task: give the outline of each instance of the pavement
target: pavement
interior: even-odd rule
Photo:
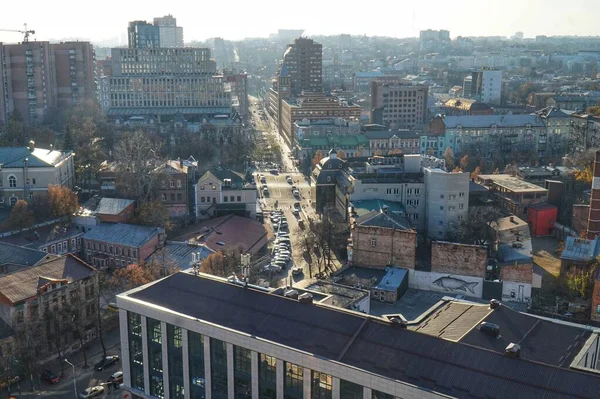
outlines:
[[[73,368],[65,363],[64,373],[58,383],[53,385],[43,381],[35,381],[35,390],[32,390],[29,381],[23,381],[12,386],[11,397],[22,399],[37,398],[60,399],[72,399],[77,397],[74,390],[79,394],[88,387],[99,385],[106,382],[114,372],[122,370],[120,361],[116,364],[102,371],[95,371],[92,367],[102,359],[103,353],[100,341],[97,339],[92,342],[87,350],[87,363],[88,367],[84,367],[84,359],[83,352],[79,351],[67,355],[67,359],[75,366],[75,376],[76,386],[73,385]],[[116,354],[120,356],[120,336],[119,327],[105,333],[105,345],[109,355]],[[113,391],[111,387],[106,386],[107,391],[101,396],[95,397],[102,399],[114,399],[122,397],[123,390]],[[60,376],[61,368],[59,360],[54,360],[45,366]],[[7,391],[1,391],[0,395],[2,399],[9,397]]]

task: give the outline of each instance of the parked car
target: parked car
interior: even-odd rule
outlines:
[[[51,370],[47,369],[43,370],[40,376],[41,379],[46,381],[51,384],[55,384],[59,382],[60,379],[58,375],[51,371]]]
[[[80,399],[84,399],[93,398],[101,395],[105,393],[105,388],[102,386],[93,386],[95,387],[90,387],[83,391],[79,396]]]
[[[286,180],[288,184],[293,184],[293,180],[290,176],[286,176]]]
[[[104,358],[98,363],[93,368],[97,371],[101,371],[115,364],[119,361],[119,356],[117,355],[109,355]]]
[[[300,211],[299,210],[298,208],[294,208],[292,211],[292,212],[295,216],[299,216]]]
[[[110,376],[108,380],[109,383],[118,384],[124,383],[123,382],[123,372],[121,371],[117,371]]]
[[[297,190],[293,190],[293,192],[292,192],[295,197],[299,198],[300,196],[300,192]]]
[[[271,263],[274,265],[282,267],[280,268],[284,268],[286,267],[288,262],[280,259],[277,259]]]

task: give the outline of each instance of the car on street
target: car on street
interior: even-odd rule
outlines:
[[[299,198],[300,196],[300,192],[297,190],[293,190],[293,192],[292,192],[295,197]]]
[[[107,382],[115,384],[119,384],[123,383],[123,372],[121,371],[117,371],[110,376]]]
[[[108,355],[93,367],[97,371],[101,371],[119,362],[119,356],[117,355]]]
[[[103,395],[106,389],[102,386],[93,386],[95,387],[90,387],[83,391],[79,396],[80,399],[85,399],[92,398]]]
[[[278,260],[273,261],[272,264],[278,266],[282,268],[282,269],[286,267],[287,263],[287,261],[276,259]]]
[[[267,186],[263,186],[262,190],[263,194],[263,195],[267,195],[269,192],[268,188]]]
[[[44,370],[43,370],[40,376],[41,379],[51,384],[55,384],[59,382],[60,379],[58,375],[51,371],[51,370],[46,369]]]
[[[290,176],[286,176],[286,180],[288,184],[293,184],[293,180]]]
[[[292,213],[294,214],[292,215],[299,216],[300,211],[299,210],[298,208],[293,208]]]
[[[270,172],[272,174],[277,175],[279,174],[279,170],[277,169],[271,169]]]

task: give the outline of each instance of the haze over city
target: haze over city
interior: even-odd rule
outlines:
[[[24,4],[17,2],[7,2],[0,14],[0,29],[21,29],[24,23],[36,31],[35,40],[59,40],[65,38],[79,38],[83,40],[99,41],[123,36],[129,20],[150,19],[154,16],[172,14],[177,17],[179,25],[185,27],[185,41],[202,40],[212,37],[222,37],[229,40],[239,40],[249,37],[265,37],[281,28],[304,29],[306,35],[331,35],[345,33],[356,35],[403,37],[417,37],[419,29],[445,29],[450,31],[452,36],[509,36],[518,31],[524,32],[526,37],[541,35],[597,35],[598,3],[594,0],[579,0],[576,4],[559,0],[509,0],[498,2],[471,0],[457,2],[441,0],[422,2],[390,1],[377,4],[353,2],[352,6],[342,7],[338,2],[311,0],[303,1],[300,7],[294,5],[292,14],[288,13],[290,6],[276,0],[232,0],[225,6],[222,2],[146,1],[141,8],[137,2],[107,0],[90,10],[76,0],[62,0],[51,2],[43,0],[33,0]],[[21,41],[18,34],[0,32],[0,42]],[[586,9],[596,10],[592,12],[581,12]]]

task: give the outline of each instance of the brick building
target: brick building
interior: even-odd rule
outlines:
[[[188,169],[183,160],[167,161],[152,172],[158,174],[158,187],[156,191],[158,198],[168,210],[170,217],[181,217],[188,214],[188,176],[187,178]]]
[[[130,264],[144,261],[158,249],[162,247],[166,238],[164,227],[151,227],[118,223],[116,224],[99,224],[83,235],[84,258],[93,265],[101,268],[108,267],[124,267]]]
[[[362,266],[383,269],[391,265],[413,270],[415,266],[417,236],[416,231],[412,229],[409,221],[385,208],[380,211],[372,211],[356,219],[352,225],[351,231],[352,249],[352,264]]]
[[[461,244],[441,241],[432,242],[431,253],[431,272],[479,277],[484,278],[487,264],[487,249],[485,246]]]

